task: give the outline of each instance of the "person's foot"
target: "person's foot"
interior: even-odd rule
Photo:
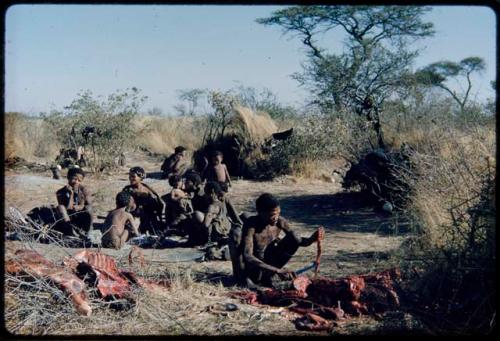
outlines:
[[[198,250],[207,250],[216,246],[217,246],[217,243],[215,242],[208,242],[204,244],[197,247]]]
[[[222,256],[222,260],[224,260],[226,261],[231,259],[229,247],[228,245],[224,245],[221,249]]]

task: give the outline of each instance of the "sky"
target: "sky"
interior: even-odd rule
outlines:
[[[72,102],[82,90],[90,90],[95,95],[107,96],[117,90],[136,87],[149,97],[142,111],[158,108],[163,112],[173,114],[173,106],[179,103],[177,89],[206,88],[224,91],[239,85],[271,89],[283,104],[301,106],[309,94],[290,75],[301,70],[301,63],[305,61],[304,47],[298,39],[282,34],[281,28],[259,25],[254,19],[270,16],[279,6],[125,5],[15,5],[8,9],[5,19],[5,111],[23,112],[32,115],[53,110],[61,110]],[[496,14],[488,7],[456,6],[435,6],[424,18],[435,24],[436,35],[414,46],[423,49],[415,64],[416,68],[444,59],[458,62],[465,57],[478,56],[485,60],[487,68],[483,75],[473,79],[473,94],[480,100],[495,96],[489,82],[496,77]],[[328,42],[333,50],[341,48],[342,36]]]

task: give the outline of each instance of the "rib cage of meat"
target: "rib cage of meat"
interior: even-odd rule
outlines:
[[[65,268],[57,265],[51,262],[36,252],[31,250],[17,250],[13,258],[6,260],[5,267],[6,272],[15,275],[25,275],[50,281],[57,285],[59,288],[69,296],[79,314],[87,316],[91,316],[92,310],[87,300],[85,290],[85,283],[74,274],[70,272]]]

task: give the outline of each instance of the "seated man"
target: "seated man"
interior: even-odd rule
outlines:
[[[164,228],[162,220],[163,203],[160,197],[156,191],[142,181],[145,177],[145,172],[143,168],[139,167],[134,167],[129,170],[129,177],[130,185],[125,186],[122,191],[130,192],[137,207],[129,212],[135,217],[140,217],[140,224],[139,229],[142,234],[148,232],[152,235],[162,232]]]
[[[280,216],[280,208],[279,203],[275,197],[268,193],[263,193],[256,201],[257,215],[245,219],[245,223],[242,231],[235,229],[231,231],[230,248],[233,267],[233,274],[239,284],[254,284],[272,287],[274,283],[284,280],[289,280],[296,276],[294,272],[284,267],[298,249],[299,246],[309,246],[319,238],[323,238],[324,230],[320,229],[307,238],[298,237],[285,219]],[[286,234],[282,239],[278,238],[281,231]]]
[[[58,202],[57,211],[63,220],[55,225],[54,229],[58,230],[66,235],[79,237],[86,236],[93,228],[93,217],[90,193],[87,190],[82,184],[86,173],[81,169],[76,167],[69,169],[67,174],[68,184],[56,192],[57,202]]]
[[[174,154],[172,154],[167,158],[166,158],[161,167],[162,174],[164,179],[168,179],[171,175],[177,175],[182,176],[185,172],[187,168],[188,164],[185,160],[186,152],[186,148],[182,147],[183,146],[179,146],[174,149]]]
[[[109,212],[104,223],[103,231],[105,231],[102,237],[102,246],[108,248],[121,249],[130,237],[140,235],[138,228],[138,223],[130,213],[125,210],[128,209],[135,210],[135,202],[130,192],[119,192],[116,197],[116,209]]]

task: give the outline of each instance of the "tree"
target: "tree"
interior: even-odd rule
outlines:
[[[187,115],[191,116],[195,115],[196,110],[202,97],[206,95],[207,90],[203,89],[194,88],[190,89],[177,90],[178,94],[178,98],[182,101],[187,102],[187,107],[181,104],[174,107],[181,115]]]
[[[234,112],[234,107],[238,104],[238,100],[230,91],[222,92],[213,90],[215,91],[209,91],[208,96],[208,100],[214,111],[212,114],[208,115],[208,125],[203,138],[203,143],[206,141],[214,141],[223,137],[226,130],[230,124],[232,116]]]
[[[420,83],[430,87],[438,87],[449,93],[455,102],[459,105],[461,114],[464,113],[472,87],[471,75],[474,73],[482,73],[485,69],[486,65],[483,59],[479,57],[468,57],[457,63],[450,61],[442,61],[431,64],[421,69],[416,72],[416,78]],[[447,84],[451,79],[455,79],[457,81],[465,76],[467,85],[466,90],[461,94],[458,93]]]
[[[409,50],[408,45],[418,39],[430,36],[434,33],[432,23],[422,22],[422,16],[431,8],[408,6],[325,6],[295,6],[274,12],[270,17],[257,19],[257,22],[266,25],[276,25],[282,27],[285,33],[299,37],[307,49],[307,60],[303,65],[303,72],[294,75],[301,85],[309,87],[315,98],[314,103],[327,110],[333,109],[337,112],[354,110],[371,124],[377,135],[379,147],[385,147],[380,122],[380,112],[386,99],[393,95],[396,89],[402,85],[418,52]],[[342,29],[347,36],[344,44],[345,50],[340,53],[330,53],[324,48],[319,46],[315,38],[335,29]]]

